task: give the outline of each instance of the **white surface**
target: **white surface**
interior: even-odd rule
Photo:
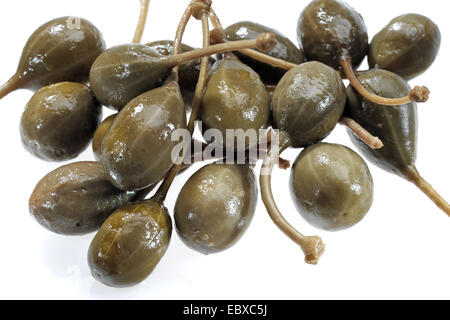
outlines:
[[[51,234],[38,225],[28,214],[28,198],[39,179],[61,164],[42,162],[32,157],[22,148],[18,129],[21,113],[32,92],[18,91],[0,101],[2,149],[0,163],[0,193],[2,201],[0,241],[0,298],[155,299],[230,299],[405,298],[449,298],[450,240],[449,219],[413,186],[370,165],[376,187],[375,204],[364,221],[351,230],[336,234],[319,231],[306,224],[295,210],[288,191],[289,172],[276,171],[273,181],[275,194],[280,207],[294,225],[306,233],[321,235],[328,247],[318,267],[305,265],[299,248],[287,239],[273,224],[260,203],[250,229],[235,247],[221,254],[205,257],[186,248],[174,232],[170,249],[153,274],[143,284],[131,289],[110,289],[96,282],[90,277],[85,255],[92,235],[81,237],[64,237]],[[348,0],[365,17],[371,37],[394,17],[403,13],[414,12],[429,16],[440,26],[443,36],[440,57],[428,73],[414,80],[411,84],[428,85],[432,91],[430,102],[420,105],[420,136],[418,166],[422,173],[446,198],[450,200],[449,161],[449,128],[448,73],[450,69],[450,24],[446,1],[391,0],[365,1]],[[44,0],[34,1],[17,0],[0,2],[0,28],[2,36],[2,58],[0,62],[0,80],[5,80],[14,73],[22,48],[30,34],[41,24],[56,17],[67,15],[79,15],[91,21],[102,31],[108,46],[129,42],[133,35],[138,12],[138,0],[116,1],[101,0],[59,1]],[[276,28],[296,42],[296,25],[298,16],[309,1],[275,0],[215,0],[214,7],[225,26],[241,20],[252,20]],[[152,0],[149,22],[144,36],[145,40],[171,39],[187,1]],[[194,20],[189,26],[184,42],[197,46],[201,44],[200,25]],[[343,128],[339,127],[326,141],[352,146]],[[172,210],[176,196],[189,174],[185,174],[176,181],[166,205]],[[285,152],[284,157],[294,160],[299,150]],[[85,160],[94,159],[89,148],[79,159]]]

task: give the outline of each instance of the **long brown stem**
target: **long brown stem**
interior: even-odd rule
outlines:
[[[169,59],[179,55],[181,53],[182,41],[187,25],[189,21],[192,16],[192,10],[191,5],[188,5],[188,6],[183,14],[178,26],[173,44],[173,48],[172,55]],[[179,63],[177,63],[172,65],[173,67],[172,72],[172,76],[177,82],[179,78]],[[170,61],[169,64],[170,66]]]
[[[204,56],[201,61],[201,67],[199,77],[196,88],[193,103],[192,109],[190,117],[187,128],[191,136],[195,128],[195,122],[198,116],[204,91],[206,86],[209,63],[209,56]],[[155,197],[160,201],[164,201],[171,186],[175,178],[181,169],[181,164],[176,163],[172,168],[159,189],[156,193]],[[201,15],[202,28],[203,32],[203,48],[208,48],[210,44],[209,23],[208,16],[208,12],[203,12]],[[179,160],[181,160],[186,156],[182,153]]]
[[[20,88],[20,78],[17,74],[12,77],[5,83],[0,87],[0,100],[12,92]]]
[[[444,198],[421,176],[416,168],[412,168],[407,174],[408,179],[413,183],[429,198],[443,211],[450,217],[450,206]]]
[[[140,12],[138,22],[132,42],[135,43],[139,43],[141,42],[145,27],[147,19],[150,2],[150,0],[140,0]]]
[[[162,60],[169,66],[174,66],[185,63],[189,61],[198,59],[203,57],[226,52],[234,51],[245,48],[257,48],[260,50],[267,51],[275,46],[274,34],[266,33],[260,35],[257,39],[253,40],[247,40],[233,41],[221,44],[217,44],[206,48],[193,50],[176,55],[165,58]]]
[[[354,120],[350,118],[344,117],[342,117],[339,122],[342,125],[346,127],[352,131],[359,139],[365,143],[370,147],[373,149],[380,149],[384,147],[384,145],[382,141],[377,137],[376,137],[371,134],[364,128],[358,123]]]
[[[263,164],[260,176],[260,183],[262,198],[270,217],[279,228],[283,232],[293,241],[299,245],[305,254],[305,262],[309,264],[317,264],[325,249],[325,246],[321,238],[316,236],[311,237],[305,236],[293,227],[284,217],[277,206],[273,196],[271,185],[271,175],[277,159],[280,153],[290,145],[289,139],[281,132],[280,135],[280,143],[279,148],[271,148],[268,155]]]
[[[256,60],[269,65],[283,69],[288,70],[293,69],[299,65],[281,59],[275,58],[266,54],[250,49],[241,49],[239,50],[235,50],[241,53]],[[222,25],[218,17],[215,12],[211,8],[210,14],[210,18],[213,25],[217,32],[214,36],[216,43],[221,43],[226,42],[226,35]]]
[[[407,104],[413,102],[425,102],[428,100],[430,92],[428,88],[416,86],[407,96],[399,98],[387,98],[376,95],[368,91],[359,81],[356,76],[351,62],[351,58],[347,57],[344,57],[339,60],[342,67],[345,73],[353,88],[360,94],[365,98],[370,101],[377,104],[389,106],[397,106]]]

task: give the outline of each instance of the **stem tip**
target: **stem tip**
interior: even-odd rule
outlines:
[[[301,247],[305,255],[305,263],[313,265],[317,265],[320,258],[323,254],[325,250],[325,245],[320,237],[316,236],[310,236],[305,239],[304,243]]]
[[[264,33],[257,37],[256,41],[257,49],[261,51],[266,52],[274,48],[277,44],[276,38],[274,34],[272,33]]]

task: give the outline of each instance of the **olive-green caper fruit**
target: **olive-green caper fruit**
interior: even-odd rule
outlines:
[[[274,127],[286,132],[291,140],[291,144],[295,147],[304,147],[318,142],[325,138],[335,128],[345,109],[346,97],[345,87],[340,76],[335,70],[320,62],[306,62],[289,71],[280,81],[273,95],[272,104],[272,109]]]
[[[354,69],[361,64],[366,55],[369,48],[367,28],[361,15],[346,3],[340,0],[313,0],[304,10],[300,16],[298,21],[297,32],[299,42],[303,45],[304,52],[307,60],[309,61],[313,60],[322,62],[336,69],[340,69],[339,59],[345,57],[351,58]]]
[[[106,176],[100,163],[96,162],[77,162],[58,168],[47,175],[38,183],[29,200],[29,209],[32,216],[45,228],[55,233],[67,235],[83,235],[98,230],[103,223],[114,211],[130,202],[135,197],[135,192],[124,192],[112,186]]]
[[[121,110],[128,103],[137,96],[161,85],[170,72],[170,67],[161,61],[164,56],[146,45],[138,44],[131,44],[127,45],[121,45],[110,48],[102,53],[95,61],[90,72],[90,80],[91,88],[100,103],[115,110]]]
[[[223,251],[234,245],[242,236],[247,229],[253,217],[257,202],[257,189],[253,169],[248,165],[220,164],[216,163],[204,167],[195,173],[186,183],[179,194],[175,207],[174,217],[177,231],[183,241],[188,247],[205,254],[210,254]]]
[[[132,100],[118,115],[103,139],[100,159],[111,182],[121,190],[136,190],[143,189],[160,181],[173,165],[172,156],[172,149],[180,142],[172,140],[172,134],[176,129],[186,129],[186,114],[178,84],[173,81],[164,86],[145,93]]]
[[[94,156],[97,161],[100,161],[101,153],[101,145],[104,137],[109,129],[112,125],[117,115],[118,114],[113,114],[102,121],[96,130],[93,137],[92,144],[92,148]]]
[[[105,43],[99,30],[87,20],[76,17],[62,17],[48,22],[37,29],[32,35],[25,46],[18,66],[17,75],[22,88],[26,88],[36,90],[47,85],[63,81],[69,81],[82,82],[88,80],[90,68],[94,61],[105,49]]]
[[[200,117],[202,121],[203,130],[214,129],[219,130],[223,138],[223,144],[228,149],[237,149],[239,146],[238,139],[227,139],[226,130],[242,130],[246,133],[249,129],[256,134],[255,138],[259,140],[259,130],[267,128],[270,116],[270,98],[258,74],[249,67],[232,57],[227,57],[216,62],[209,74],[207,85],[202,102]],[[245,140],[245,148],[252,148],[254,141]],[[229,143],[233,143],[232,147]]]
[[[91,243],[88,254],[88,263],[94,278],[104,284],[113,287],[128,287],[136,285],[146,279],[153,271],[167,250],[170,241],[172,230],[172,224],[171,219],[166,208],[157,202],[152,200],[129,205],[118,210],[107,219]]]
[[[63,161],[75,158],[88,146],[101,119],[101,108],[88,87],[80,83],[62,82],[41,88],[33,96],[28,103],[22,116],[20,129],[22,141],[26,149],[38,158],[48,161]]]
[[[274,48],[264,53],[270,56],[297,64],[302,64],[305,60],[303,50],[299,48],[286,37],[278,31],[260,24],[248,21],[242,21],[229,26],[225,30],[228,40],[232,41],[256,39],[260,35],[264,33],[271,33],[275,35],[276,44]],[[269,83],[277,83],[286,72],[286,70],[271,66],[237,52],[235,53],[242,62],[249,66],[259,74],[264,82]]]
[[[345,113],[360,124],[373,135],[377,136],[383,141],[384,147],[376,150],[370,148],[353,134],[349,132],[351,139],[355,145],[366,158],[379,167],[389,172],[400,176],[406,178],[414,167],[417,155],[418,118],[416,102],[394,107],[379,105],[371,102],[360,96],[351,86],[347,88],[348,101]],[[358,80],[370,91],[382,96],[392,98],[408,94],[412,89],[405,80],[394,73],[379,69],[375,69],[358,76]]]
[[[369,64],[371,68],[377,66],[380,68],[397,74],[408,80],[418,76],[427,70],[435,60],[439,52],[441,40],[441,34],[437,25],[428,18],[418,14],[405,14],[394,19],[374,37],[370,45],[369,56]]]
[[[197,59],[185,63],[179,66],[179,83],[186,106],[191,106],[193,101],[201,67],[201,59]],[[173,41],[169,40],[162,40],[145,44],[159,53],[164,56],[170,56],[173,51]],[[183,43],[181,47],[181,52],[187,52],[195,49]],[[211,68],[215,62],[214,58],[210,57],[208,67]]]
[[[314,226],[329,231],[338,231],[352,227],[363,219],[371,207],[373,200],[373,180],[367,165],[361,157],[349,148],[339,145],[320,143],[309,147],[302,152],[293,166],[291,177],[291,193],[298,210],[305,219]]]

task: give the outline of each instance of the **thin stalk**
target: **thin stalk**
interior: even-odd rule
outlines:
[[[206,48],[194,50],[171,56],[163,59],[167,65],[172,66],[180,65],[189,61],[194,60],[208,56],[221,53],[234,51],[246,48],[257,48],[261,50],[268,50],[272,49],[275,44],[274,35],[269,33],[265,33],[260,35],[257,39],[251,40],[245,40],[235,41],[219,44],[213,45]]]
[[[195,127],[195,122],[198,116],[204,91],[206,87],[209,62],[209,56],[204,56],[201,61],[201,67],[199,77],[196,88],[190,118],[187,127],[187,129],[192,137]],[[178,164],[186,155],[181,154],[176,164],[172,168],[160,187],[155,196],[160,201],[164,201],[171,186],[175,178],[181,169],[182,164]],[[208,48],[210,44],[209,22],[208,17],[208,12],[201,13],[201,17],[203,36],[203,48]]]
[[[189,5],[184,12],[180,21],[177,29],[175,38],[173,43],[173,47],[172,56],[173,57],[180,54],[181,53],[182,41],[187,25],[189,21],[192,16],[192,10],[191,5]],[[172,75],[173,79],[174,78],[177,82],[179,78],[179,68],[178,64],[173,64]]]
[[[425,102],[428,100],[430,92],[428,88],[416,86],[407,96],[399,98],[387,98],[379,96],[368,91],[360,82],[357,78],[353,69],[352,63],[350,58],[346,57],[340,59],[340,63],[347,78],[350,82],[353,88],[360,94],[365,98],[370,101],[377,104],[389,106],[397,106],[407,104],[413,102]]]
[[[300,246],[305,255],[305,262],[309,264],[317,264],[325,249],[325,246],[321,238],[316,236],[305,236],[293,227],[284,217],[277,206],[272,192],[271,183],[271,175],[276,162],[279,156],[285,149],[289,147],[290,143],[289,139],[281,132],[279,137],[280,143],[279,148],[271,148],[267,157],[264,161],[261,171],[260,178],[260,183],[262,199],[266,207],[268,213],[270,217],[283,233]]]
[[[282,59],[275,58],[266,54],[250,49],[241,49],[237,51],[260,62],[276,67],[283,69],[288,70],[292,69],[298,66],[297,64],[286,61]],[[226,34],[222,25],[218,17],[212,8],[210,11],[210,18],[213,25],[217,32],[214,36],[216,43],[221,43],[226,42]]]
[[[150,2],[150,0],[140,0],[140,12],[138,22],[132,42],[135,43],[139,43],[141,42],[145,27],[147,19]]]
[[[444,198],[434,189],[430,183],[429,183],[421,176],[416,168],[412,168],[407,175],[409,180],[414,184],[431,200],[445,213],[450,217],[450,206]]]
[[[342,117],[339,122],[342,125],[346,127],[352,131],[359,139],[365,143],[370,147],[373,149],[380,149],[384,147],[384,145],[382,141],[377,137],[376,137],[371,134],[364,128],[358,123],[354,120],[350,118],[344,117]]]

